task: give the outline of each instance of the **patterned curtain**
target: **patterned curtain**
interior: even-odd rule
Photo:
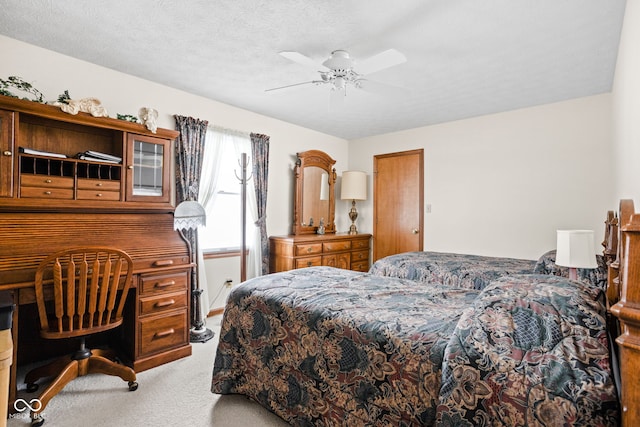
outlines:
[[[269,247],[266,226],[267,191],[268,183],[269,136],[261,134],[250,133],[253,163],[252,168],[258,215],[258,219],[255,224],[260,230],[260,238],[262,269],[262,275],[267,274],[269,270]]]
[[[176,141],[175,149],[176,197],[176,206],[185,201],[197,201],[199,189],[199,181],[201,173],[205,139],[208,121],[183,116],[175,115],[176,128],[180,133]],[[205,294],[200,296],[200,307],[208,307],[208,301],[206,281],[204,277],[204,269],[198,269],[200,274],[196,276],[195,271],[192,277],[192,289],[198,289]],[[197,230],[184,230],[184,235],[190,244],[191,257],[201,266],[202,258],[202,252],[197,242]],[[197,253],[193,253],[193,248],[197,248]],[[201,322],[203,319],[194,319]]]

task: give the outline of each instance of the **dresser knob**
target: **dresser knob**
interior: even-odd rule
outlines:
[[[43,182],[48,183],[52,183],[52,180],[51,179],[47,179]]]
[[[50,195],[53,193],[50,191],[45,191],[44,194],[46,195]]]
[[[102,197],[102,193],[97,193],[96,196],[98,197]]]
[[[7,150],[5,151],[3,151],[3,155],[6,156],[12,156],[12,152]]]

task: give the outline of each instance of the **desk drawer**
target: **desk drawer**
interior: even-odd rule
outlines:
[[[140,297],[140,316],[151,314],[161,313],[165,311],[178,309],[187,307],[187,293],[183,291],[167,294],[163,294],[156,296],[152,296]]]
[[[63,177],[43,175],[29,175],[23,174],[20,178],[20,182],[22,187],[31,187],[54,188],[62,188],[73,189],[74,185],[74,178],[70,177]]]
[[[102,191],[98,189],[94,189],[90,190],[77,190],[77,200],[99,200],[116,201],[120,200],[120,191]]]
[[[178,273],[152,274],[142,275],[140,278],[140,295],[143,296],[156,294],[162,292],[187,291],[188,273],[186,272],[176,272]]]
[[[295,246],[295,255],[300,256],[316,254],[320,254],[322,251],[322,243],[317,243],[315,244],[299,244]]]
[[[78,189],[85,190],[110,191],[120,191],[120,181],[114,180],[85,179],[78,179]]]
[[[295,269],[302,268],[316,266],[321,266],[322,264],[322,258],[321,256],[318,256],[314,257],[310,257],[300,258],[295,260]]]
[[[153,316],[144,318],[139,321],[140,329],[140,350],[141,354],[147,354],[160,351],[184,344],[188,339],[187,332],[188,334],[187,310],[185,309],[179,312],[165,316]]]
[[[323,243],[323,250],[325,253],[328,252],[333,252],[338,251],[347,250],[351,249],[351,241],[338,241],[336,242],[327,242]]]
[[[22,186],[20,190],[20,197],[25,198],[39,198],[62,199],[67,199],[72,200],[74,196],[74,190],[72,189],[55,188],[35,187],[26,187]]]

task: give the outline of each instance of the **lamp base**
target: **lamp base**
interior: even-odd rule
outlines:
[[[572,280],[577,280],[577,269],[573,267],[570,267],[569,270],[569,279]]]
[[[209,340],[214,337],[214,332],[207,328],[200,329],[190,329],[190,342],[194,343],[195,342],[203,343]]]
[[[356,204],[355,200],[352,200],[352,206],[349,212],[349,217],[352,222],[352,223],[349,230],[349,235],[353,235],[358,234],[356,225],[355,224],[356,218],[357,220],[358,214],[356,208]]]

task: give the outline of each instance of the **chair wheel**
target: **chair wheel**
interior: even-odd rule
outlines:
[[[135,381],[130,381],[129,383],[128,381],[129,391],[134,391],[138,389],[138,383]]]
[[[39,427],[43,425],[45,421],[45,420],[43,417],[39,416],[37,418],[33,418],[31,422],[31,426],[34,427]]]
[[[39,384],[35,383],[28,383],[26,387],[26,391],[29,393],[32,393],[38,390],[39,386]]]

